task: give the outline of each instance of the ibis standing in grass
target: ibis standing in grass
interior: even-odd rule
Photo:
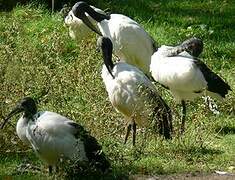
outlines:
[[[151,60],[150,70],[153,78],[158,82],[169,89],[173,95],[176,101],[182,104],[182,123],[181,130],[183,133],[184,128],[186,113],[186,100],[192,100],[197,97],[204,95],[213,97],[221,99],[225,97],[229,90],[231,90],[230,86],[221,78],[206,66],[207,65],[197,58],[185,52],[186,51],[192,52],[191,54],[196,56],[200,54],[202,50],[202,44],[200,40],[195,38],[193,38],[180,45],[175,47],[167,46],[162,46],[152,55]]]
[[[136,22],[130,18],[124,15],[120,14],[114,14],[108,15],[100,13],[96,11],[90,6],[86,3],[81,1],[75,4],[72,9],[73,14],[80,19],[92,30],[98,34],[104,36],[109,37],[113,44],[114,52],[119,58],[120,60],[137,67],[145,73],[149,75],[149,67],[151,59],[151,56],[156,50],[155,42],[147,32]],[[97,22],[98,30],[94,25],[87,17],[86,14],[87,14]]]
[[[135,145],[136,129],[136,125],[144,127],[149,127],[152,122],[162,135],[163,134],[168,140],[171,136],[172,126],[172,117],[170,109],[164,101],[159,95],[151,81],[146,77],[144,73],[134,66],[128,64],[124,62],[119,62],[114,64],[112,60],[112,52],[113,48],[111,40],[107,37],[100,37],[97,42],[97,44],[102,50],[103,55],[104,63],[102,71],[102,77],[110,100],[115,109],[123,114],[127,123],[127,130],[124,143],[126,143],[128,137],[132,127],[133,135],[133,145]]]
[[[104,172],[109,168],[110,164],[102,151],[101,147],[98,143],[94,137],[90,136],[86,130],[83,127],[69,119],[56,113],[47,111],[39,112],[38,113],[35,101],[31,97],[27,97],[19,101],[17,105],[4,121],[1,128],[3,128],[7,121],[13,116],[18,113],[23,112],[23,116],[18,120],[16,130],[19,137],[26,145],[31,145],[38,156],[49,165],[49,173],[53,172],[52,171],[52,167],[57,165],[60,158],[68,159],[76,163],[89,164]]]

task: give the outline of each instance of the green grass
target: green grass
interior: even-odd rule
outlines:
[[[52,14],[42,7],[36,7],[32,5],[17,7],[11,12],[0,12],[0,117],[4,117],[12,108],[17,100],[25,96],[30,96],[39,99],[39,109],[57,112],[74,120],[85,126],[101,143],[105,152],[112,162],[113,172],[107,175],[106,179],[126,177],[130,174],[148,174],[153,175],[192,172],[211,172],[215,170],[221,170],[235,172],[230,167],[235,165],[235,92],[230,92],[225,101],[217,103],[222,114],[216,116],[211,113],[201,99],[189,104],[185,135],[181,137],[177,136],[179,124],[179,106],[175,105],[170,93],[159,87],[161,93],[173,110],[175,135],[171,141],[166,141],[152,133],[151,130],[144,129],[138,130],[137,145],[134,149],[129,140],[127,145],[123,145],[124,127],[123,117],[115,111],[108,100],[100,74],[102,63],[102,56],[95,51],[96,35],[81,44],[76,44],[68,35],[68,30],[63,25],[63,20],[58,13]],[[204,42],[204,51],[201,57],[207,65],[226,80],[234,91],[235,85],[235,44],[234,40],[235,34],[235,23],[232,18],[235,6],[233,1],[192,1],[187,0],[181,1],[137,1],[129,1],[99,1],[96,6],[104,9],[109,7],[112,11],[128,15],[140,23],[154,38],[158,44],[177,44],[190,37],[195,36],[202,38]],[[15,126],[17,117],[0,133],[0,177],[19,179],[39,179],[52,178],[47,175],[45,166],[34,154],[30,149],[22,144],[15,133]],[[42,171],[21,171],[18,167],[27,162],[39,167]],[[67,177],[67,175],[58,173],[57,177]]]

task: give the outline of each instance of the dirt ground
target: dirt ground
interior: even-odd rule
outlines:
[[[134,175],[129,178],[131,180],[235,180],[235,174],[225,174],[223,175],[215,173],[207,174],[201,174],[197,173],[199,174],[185,174],[167,175],[152,176],[142,175]]]

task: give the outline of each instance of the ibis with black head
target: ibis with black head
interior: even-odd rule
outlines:
[[[113,106],[116,110],[124,115],[127,125],[127,129],[124,142],[126,144],[131,128],[133,132],[133,138],[132,142],[134,147],[136,139],[136,125],[143,127],[150,127],[153,123],[153,127],[157,128],[158,132],[163,135],[167,139],[171,139],[172,125],[172,116],[171,111],[169,107],[161,97],[158,93],[155,87],[145,74],[135,66],[122,62],[113,63],[112,58],[112,54],[113,46],[111,40],[107,37],[100,37],[97,42],[97,44],[102,50],[103,57],[104,63],[102,70],[102,78],[108,93],[109,99]]]
[[[87,132],[82,126],[75,122],[61,115],[54,112],[46,111],[37,111],[37,107],[35,101],[30,97],[25,97],[17,103],[16,107],[13,109],[4,121],[1,128],[3,128],[9,119],[15,115],[19,113],[23,112],[23,114],[18,121],[16,128],[17,134],[22,141],[26,144],[32,147],[35,152],[42,160],[48,164],[49,168],[49,172],[51,175],[53,166],[57,167],[56,166],[61,158],[64,158],[72,161],[73,162],[91,165],[105,173],[109,169],[110,165],[109,161],[106,157],[101,147],[98,143],[96,139]]]
[[[163,45],[152,55],[151,59],[150,70],[151,74],[154,79],[165,87],[169,89],[177,102],[182,104],[181,128],[181,132],[185,131],[184,130],[186,114],[186,101],[191,101],[198,97],[203,96],[201,95],[209,96],[213,98],[221,99],[225,98],[226,94],[231,90],[230,86],[219,76],[215,73],[202,61],[197,57],[202,51],[203,47],[203,44],[201,40],[197,38],[192,38],[175,47],[171,46],[167,46]]]
[[[151,60],[151,55],[155,52],[157,48],[154,40],[137,22],[130,18],[124,15],[120,14],[110,14],[110,15],[97,12],[90,6],[86,2],[80,1],[75,4],[72,8],[72,11],[75,16],[80,19],[93,31],[102,36],[109,37],[113,44],[114,53],[120,58],[118,59],[127,63],[135,66],[145,73],[149,75],[149,67]],[[96,21],[98,28],[87,18],[86,14],[88,14],[92,19]]]

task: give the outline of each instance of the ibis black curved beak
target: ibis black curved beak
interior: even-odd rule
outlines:
[[[82,18],[81,19],[84,23],[85,24],[93,31],[99,35],[102,36],[101,32],[93,25],[85,14],[84,14]]]
[[[10,118],[19,113],[23,111],[23,109],[18,106],[14,108],[8,115],[4,120],[3,124],[1,125],[1,129],[3,129],[5,125],[9,120]]]

